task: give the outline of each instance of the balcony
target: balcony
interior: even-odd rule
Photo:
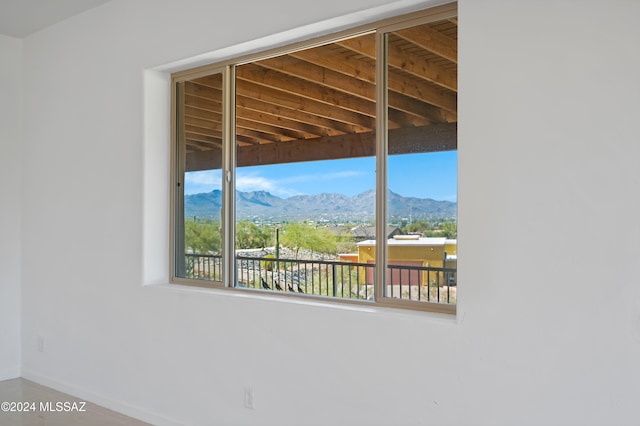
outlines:
[[[370,263],[318,260],[308,260],[277,258],[260,258],[245,256],[236,256],[236,287],[247,288],[275,292],[286,292],[342,299],[373,300],[374,294],[373,279],[376,265]],[[420,301],[454,305],[456,301],[457,269],[453,268],[389,264],[387,268],[386,285],[386,296],[394,299]],[[186,254],[186,269],[188,278],[203,280],[220,281],[222,274],[222,258],[218,255]]]

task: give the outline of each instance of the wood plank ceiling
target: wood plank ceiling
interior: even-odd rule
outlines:
[[[376,89],[375,34],[367,34],[325,45],[237,66],[236,71],[236,122],[237,162],[239,166],[374,155],[375,149]],[[449,19],[388,33],[388,103],[389,153],[420,152],[456,149],[457,96],[457,19]],[[222,75],[214,74],[184,82],[184,117],[181,131],[186,144],[187,170],[219,168],[222,141]]]

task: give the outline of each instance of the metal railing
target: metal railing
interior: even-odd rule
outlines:
[[[266,291],[279,291],[347,299],[374,300],[374,287],[375,264],[339,261],[262,258],[243,256],[236,256],[236,287],[258,289]],[[456,304],[457,272],[455,268],[398,265],[388,264],[387,269],[385,296],[390,298],[452,304]],[[185,254],[186,277],[203,280],[221,280],[222,274],[221,255]]]
[[[237,256],[237,273],[236,280],[239,286],[268,290],[285,291],[341,298],[373,300],[373,284],[366,281],[367,269],[373,271],[374,265],[362,263],[315,260],[250,258]]]
[[[191,254],[185,254],[185,278],[200,279],[200,280],[219,281],[222,277],[222,257],[219,255]]]

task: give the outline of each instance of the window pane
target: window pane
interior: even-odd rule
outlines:
[[[407,28],[386,34],[388,88],[388,226],[386,284],[383,292],[387,298],[444,303],[456,303],[457,236],[456,231],[457,191],[457,34],[455,22],[446,20]]]
[[[177,150],[176,213],[175,211],[176,276],[207,281],[222,281],[221,252],[221,230],[222,182],[221,177],[222,141],[222,75],[218,73],[179,83],[177,89]]]
[[[236,67],[236,122],[237,144],[236,197],[236,286],[261,290],[301,293],[332,297],[371,300],[373,296],[374,257],[359,258],[357,243],[375,236],[375,35],[369,34]]]

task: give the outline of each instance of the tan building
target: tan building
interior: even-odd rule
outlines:
[[[387,283],[401,283],[413,285],[426,285],[430,283],[440,285],[455,285],[456,281],[455,272],[447,273],[439,268],[455,269],[457,268],[457,240],[442,237],[434,238],[421,237],[417,235],[397,235],[387,241],[389,270],[387,272]],[[358,263],[375,263],[376,251],[376,240],[366,240],[357,244],[358,250]],[[438,268],[434,271],[405,268],[403,267],[423,267]],[[373,270],[367,272],[366,282],[370,284],[373,280]]]

